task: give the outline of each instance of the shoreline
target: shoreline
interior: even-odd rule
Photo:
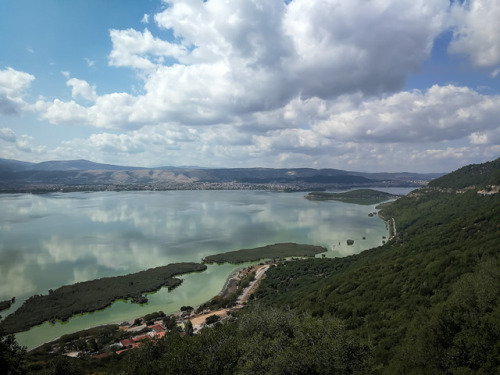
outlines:
[[[237,310],[243,307],[248,299],[250,289],[253,292],[265,275],[265,271],[269,268],[271,263],[265,263],[267,265],[255,264],[244,267],[239,267],[229,274],[221,290],[217,295],[222,297],[226,297],[235,292],[241,279],[251,272],[255,269],[260,269],[265,268],[253,282],[237,297],[237,305],[232,307],[219,308],[215,309],[207,309],[197,313],[193,312],[198,308],[209,301],[201,304],[195,308],[186,317],[186,313],[180,310],[167,314],[167,316],[174,316],[184,324],[188,320],[192,322],[193,328],[195,333],[204,327],[205,320],[208,316],[217,315],[223,320],[227,316],[227,312]],[[79,331],[74,332],[69,334],[75,334],[89,330],[111,326],[116,326],[120,329],[132,332],[139,331],[147,326],[144,321],[140,326],[133,326],[134,322],[138,319],[142,319],[143,316],[139,317],[135,316],[120,322],[116,322],[91,326]],[[32,353],[46,345],[55,345],[66,335],[62,335],[58,337],[40,344],[28,350],[28,353]]]

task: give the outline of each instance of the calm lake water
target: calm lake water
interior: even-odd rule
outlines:
[[[327,247],[327,257],[344,256],[381,245],[387,231],[385,223],[377,217],[369,217],[368,213],[376,211],[374,207],[329,201],[317,202],[304,199],[304,193],[279,193],[259,191],[173,191],[169,192],[124,192],[58,193],[41,195],[21,194],[0,195],[0,301],[16,296],[16,302],[10,309],[0,313],[3,317],[16,310],[25,299],[34,294],[44,294],[63,285],[103,277],[121,275],[171,263],[189,261],[200,262],[206,255],[281,242],[308,243]],[[169,313],[179,310],[182,305],[199,305],[218,293],[235,265],[212,265],[204,272],[180,276],[185,280],[181,286],[170,292],[164,289],[149,296],[149,303],[141,306],[121,301],[104,310],[75,317],[65,323],[45,324],[16,335],[19,343],[31,348],[61,335],[96,325],[119,322],[160,310]],[[353,246],[347,246],[346,239],[356,240]],[[397,193],[406,194],[410,189],[398,189]]]

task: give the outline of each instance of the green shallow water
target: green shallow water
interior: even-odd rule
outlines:
[[[386,224],[377,217],[368,217],[368,213],[375,211],[374,206],[362,206],[331,201],[321,202],[309,201],[303,198],[305,193],[278,193],[258,191],[174,191],[170,192],[115,192],[47,194],[42,195],[20,194],[7,194],[0,197],[0,301],[16,296],[16,302],[10,309],[1,313],[4,317],[18,308],[25,299],[34,294],[43,294],[62,285],[103,277],[121,275],[175,262],[198,261],[211,254],[281,242],[296,242],[325,246],[329,257],[349,255],[381,244],[387,233]],[[215,295],[221,290],[227,277],[236,265],[211,265],[205,272],[179,276],[185,280],[182,285],[170,292],[165,289],[150,295],[148,304],[138,305],[120,300],[107,309],[74,317],[65,323],[46,323],[16,335],[19,343],[31,348],[65,334],[93,326],[124,321],[155,311],[174,312],[184,305],[199,305]],[[356,240],[353,246],[347,246],[346,239]]]

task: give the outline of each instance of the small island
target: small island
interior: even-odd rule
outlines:
[[[198,263],[176,263],[154,268],[127,275],[104,278],[63,286],[55,290],[50,290],[48,295],[35,295],[26,300],[23,305],[1,322],[1,327],[8,333],[20,332],[47,321],[66,320],[79,313],[91,312],[103,309],[109,306],[115,301],[122,299],[128,299],[135,303],[144,303],[148,301],[144,293],[156,291],[163,287],[167,287],[171,290],[183,282],[174,276],[187,273],[204,271],[208,266]]]
[[[326,248],[319,246],[305,244],[287,243],[280,243],[271,245],[249,249],[244,249],[207,256],[202,262],[208,264],[216,263],[220,264],[227,263],[237,264],[246,262],[257,261],[265,259],[281,258],[286,257],[313,257],[316,255],[327,251]]]
[[[311,192],[304,197],[309,200],[335,200],[344,202],[348,203],[352,203],[366,205],[370,205],[380,203],[392,199],[397,198],[398,196],[385,192],[375,190],[371,189],[358,189],[340,193],[322,192]]]

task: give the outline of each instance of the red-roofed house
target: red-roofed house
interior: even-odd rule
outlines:
[[[121,345],[124,347],[133,346],[135,344],[133,340],[133,339],[128,338],[130,339],[125,339],[120,341]]]
[[[157,324],[155,325],[147,327],[152,330],[156,333],[166,332],[165,331],[165,330],[162,326],[161,324]]]

